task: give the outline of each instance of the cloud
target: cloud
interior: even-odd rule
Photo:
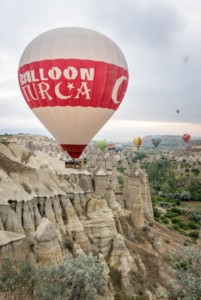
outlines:
[[[144,0],[140,1],[134,0],[123,0],[97,1],[87,0],[67,1],[63,0],[51,1],[44,0],[40,2],[19,0],[18,1],[8,0],[0,3],[0,36],[1,42],[0,51],[0,127],[4,128],[22,126],[26,129],[43,128],[29,109],[20,94],[17,78],[18,64],[22,53],[27,44],[40,33],[56,27],[73,26],[84,27],[99,31],[108,36],[118,44],[127,59],[130,76],[127,94],[120,107],[111,120],[119,129],[117,122],[122,122],[120,126],[125,126],[124,134],[128,130],[134,130],[125,121],[137,122],[143,132],[162,128],[159,124],[168,124],[173,134],[175,124],[181,123],[181,128],[185,129],[186,123],[192,131],[198,134],[197,129],[201,123],[201,88],[201,79],[200,75],[201,63],[201,29],[200,25],[201,19],[200,11],[201,5],[197,0],[183,0],[181,5],[181,0]],[[112,125],[114,136],[118,136],[118,130]],[[182,57],[189,55],[189,59],[186,63]],[[180,109],[180,114],[176,114],[176,109]]]

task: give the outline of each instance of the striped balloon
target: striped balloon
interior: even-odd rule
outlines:
[[[124,56],[120,49],[112,40],[97,32],[87,29],[72,27],[54,29],[44,33],[35,38],[25,49],[20,60],[18,74],[19,83],[22,94],[28,105],[33,112],[53,136],[65,151],[67,151],[72,158],[78,158],[84,149],[90,141],[118,108],[122,101],[128,85],[128,67]]]

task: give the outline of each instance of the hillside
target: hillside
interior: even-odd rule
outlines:
[[[53,260],[60,264],[63,254],[72,252],[72,248],[65,246],[67,241],[73,246],[73,255],[77,256],[81,253],[96,255],[105,267],[105,272],[108,282],[107,289],[97,299],[140,299],[146,300],[157,299],[168,299],[168,289],[174,273],[167,259],[177,246],[192,245],[191,239],[169,229],[165,226],[155,221],[154,218],[149,186],[146,173],[136,164],[130,163],[124,153],[117,154],[110,152],[105,155],[90,148],[86,154],[87,161],[80,170],[65,168],[66,156],[53,140],[39,136],[26,136],[16,135],[11,137],[5,137],[0,142],[0,260],[10,255],[16,260],[24,259],[30,255],[34,257],[36,262],[48,264]],[[127,171],[121,173],[121,168]]]

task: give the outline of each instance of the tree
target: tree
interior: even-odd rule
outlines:
[[[81,255],[74,259],[69,253],[63,257],[62,263],[59,265],[53,262],[51,266],[41,265],[35,266],[29,260],[25,262],[14,265],[11,261],[7,260],[1,263],[0,274],[0,298],[5,299],[11,299],[20,300],[24,299],[41,300],[61,300],[65,299],[72,300],[91,300],[95,299],[96,294],[100,294],[106,288],[107,281],[103,276],[103,266],[96,257],[84,255]]]
[[[69,255],[65,255],[63,258],[62,264],[59,266],[54,263],[50,268],[47,266],[40,266],[37,271],[37,290],[40,299],[52,299],[50,295],[54,295],[54,299],[87,300],[93,300],[98,293],[105,287],[106,281],[103,277],[103,267],[97,259],[93,256],[81,255],[74,259]]]

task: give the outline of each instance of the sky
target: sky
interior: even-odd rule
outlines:
[[[41,1],[37,0],[7,0],[0,3],[0,133],[18,132],[33,133],[48,135],[48,133],[29,108],[23,98],[18,85],[17,72],[20,58],[27,44],[38,35],[48,30],[59,27],[84,27],[100,32],[110,38],[120,47],[126,58],[129,71],[129,82],[127,92],[119,108],[111,118],[95,137],[95,139],[105,138],[111,141],[130,141],[136,136],[142,136],[160,134],[181,135],[187,132],[193,137],[201,137],[201,4],[200,0],[90,0],[45,0]],[[177,108],[180,112],[176,113]]]

